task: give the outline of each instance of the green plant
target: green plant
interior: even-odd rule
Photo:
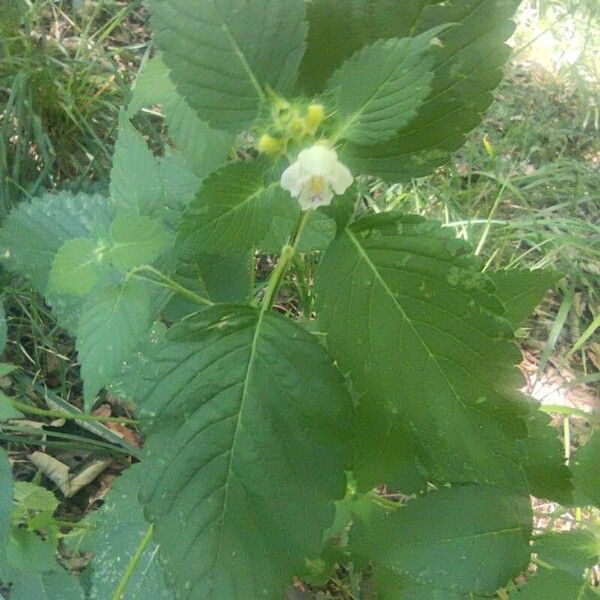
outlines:
[[[531,494],[567,505],[596,504],[598,455],[587,445],[573,458],[575,489],[557,435],[536,403],[522,395],[513,334],[556,278],[551,272],[486,272],[470,247],[436,222],[360,202],[371,175],[394,183],[425,175],[446,161],[479,122],[501,77],[516,0],[406,1],[401,12],[385,1],[289,3],[278,0],[157,0],[150,3],[160,55],[149,61],[136,83],[130,105],[121,113],[110,181],[110,196],[65,193],[43,196],[13,210],[0,233],[5,266],[30,278],[65,328],[75,335],[84,386],[84,407],[90,412],[105,388],[133,407],[146,438],[141,463],[115,488],[109,509],[95,516],[98,532],[89,543],[98,556],[107,551],[120,564],[91,563],[90,597],[140,597],[140,564],[149,564],[155,597],[197,599],[280,599],[294,575],[311,581],[332,574],[337,564],[350,564],[365,595],[373,585],[379,598],[486,598],[497,594],[541,599],[559,577],[564,590],[596,596],[584,575],[599,553],[584,533],[585,558],[575,566],[556,560],[555,544],[580,545],[578,534],[547,542],[532,536]],[[161,104],[171,142],[154,155],[136,124],[139,108]],[[532,537],[540,548],[540,570],[519,590],[509,582],[529,567]],[[139,545],[110,534],[113,514],[129,522]],[[263,257],[255,264],[255,251],[277,255],[273,269]],[[151,558],[158,551],[169,589]],[[285,289],[299,290],[293,303],[286,303]],[[394,500],[373,491],[384,486]],[[140,528],[140,509],[150,525]]]

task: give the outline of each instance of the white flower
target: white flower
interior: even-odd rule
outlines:
[[[310,210],[330,203],[335,194],[342,195],[354,180],[348,168],[338,160],[336,152],[322,145],[315,145],[300,152],[297,160],[284,171],[281,177],[281,187],[289,192],[293,197],[298,198],[302,210]]]

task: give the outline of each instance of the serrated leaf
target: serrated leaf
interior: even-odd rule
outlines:
[[[519,4],[519,0],[464,0],[460,2],[434,3],[424,9],[421,17],[415,25],[414,34],[445,24],[455,24],[439,35],[440,42],[432,51],[435,57],[434,74],[431,93],[421,106],[415,118],[392,139],[382,144],[367,146],[350,143],[340,150],[340,158],[355,174],[364,173],[378,176],[390,182],[403,181],[426,175],[448,160],[453,152],[464,143],[465,135],[481,122],[482,116],[492,102],[491,92],[501,80],[503,66],[511,53],[505,42],[514,30],[513,15]],[[370,1],[364,0],[360,4],[364,6]]]
[[[339,235],[322,257],[316,276],[317,306],[320,330],[325,333],[328,346],[343,371],[348,373],[358,393],[377,410],[389,415],[413,442],[421,460],[434,479],[467,482],[496,483],[519,488],[524,485],[523,473],[518,465],[517,440],[526,434],[526,426],[523,417],[529,410],[523,397],[516,392],[522,385],[522,377],[515,365],[520,361],[520,354],[514,345],[512,329],[501,317],[502,307],[493,294],[493,286],[479,268],[468,247],[437,224],[387,213],[357,221]]]
[[[165,60],[181,93],[202,118],[217,128],[235,132],[245,129],[257,116],[260,103],[264,100],[267,86],[284,95],[290,92],[296,81],[298,66],[304,52],[307,27],[305,21],[305,3],[300,1],[264,0],[154,0],[150,4],[153,15],[151,23]]]
[[[456,593],[492,594],[527,567],[530,553],[528,541],[531,529],[532,516],[529,498],[525,495],[509,494],[491,486],[464,486],[441,490],[409,502],[406,506],[391,512],[380,510],[374,513],[368,521],[357,523],[351,532],[350,545],[352,555],[373,563],[397,574],[410,576],[415,582]]]
[[[160,204],[163,193],[163,187],[158,166],[158,161],[150,150],[146,142],[131,123],[125,112],[121,112],[119,118],[118,135],[113,157],[113,164],[110,176],[110,191],[113,202],[118,209],[146,215],[150,215]]]
[[[519,461],[523,466],[527,479],[530,493],[534,496],[559,502],[564,505],[571,505],[573,501],[573,485],[571,481],[571,472],[565,464],[563,445],[555,428],[551,426],[551,418],[545,413],[539,410],[539,403],[531,402],[530,413],[526,418],[527,436],[517,442],[520,453]]]
[[[565,600],[569,599],[580,600],[598,600],[600,596],[590,585],[588,580],[580,577],[576,577],[563,571],[559,570],[538,569],[537,574],[532,577],[530,581],[517,591],[510,594],[510,600]]]
[[[136,82],[128,112],[130,116],[144,107],[160,104],[166,121],[169,135],[177,149],[181,152],[196,175],[200,177],[204,177],[225,162],[234,143],[234,137],[231,133],[215,130],[199,119],[196,113],[178,92],[170,77],[170,73],[160,54],[149,61]]]
[[[134,127],[126,114],[122,112],[119,118],[119,132],[115,148],[110,179],[110,188],[113,204],[118,211],[163,219],[167,225],[172,226],[177,224],[182,211],[193,197],[201,181],[181,155],[166,147],[164,157],[154,156],[145,139]]]
[[[320,551],[324,530],[333,522],[333,501],[344,496],[346,485],[344,470],[347,466],[347,423],[351,405],[342,378],[318,341],[296,324],[274,313],[263,314],[251,307],[225,306],[211,308],[171,329],[166,342],[145,369],[146,393],[139,397],[143,412],[156,416],[149,430],[142,467],[145,484],[141,497],[148,517],[155,523],[155,533],[167,574],[181,598],[189,600],[228,600],[246,598],[280,599],[293,574],[303,570],[305,557],[315,557]]]
[[[250,162],[237,162],[226,165],[205,179],[199,192],[186,211],[180,224],[177,241],[178,246],[183,256],[201,256],[205,254],[215,254],[238,253],[252,248],[259,244],[266,234],[273,219],[277,205],[286,195],[277,182],[267,182],[262,164]]]
[[[413,38],[381,40],[362,49],[342,65],[329,81],[326,94],[332,98],[337,109],[336,116],[339,124],[334,133],[334,139],[343,139],[366,145],[388,140],[415,116],[418,108],[429,93],[433,75],[431,70],[434,60],[430,50],[435,31]]]
[[[96,229],[101,230],[108,227],[113,216],[113,208],[104,196],[83,194],[73,195],[64,192],[59,194],[47,194],[30,202],[23,202],[9,214],[0,233],[0,253],[4,264],[9,270],[18,272],[30,278],[36,290],[44,294],[47,290],[48,276],[54,256],[65,242],[72,239],[91,236]]]
[[[586,569],[596,565],[600,559],[600,540],[589,530],[572,530],[563,532],[548,532],[534,539],[534,544],[532,549],[545,564],[569,573],[574,576],[581,577]]]
[[[97,250],[97,244],[94,240],[87,238],[76,238],[66,242],[57,252],[52,262],[49,277],[49,289],[55,293],[76,296],[84,296],[88,294],[97,282],[99,278],[99,267],[100,260]]]
[[[83,522],[91,528],[85,531],[78,542],[78,550],[93,553],[93,557],[84,574],[90,589],[89,600],[106,600],[113,597],[130,561],[148,528],[148,523],[143,519],[142,507],[137,498],[141,485],[138,466],[133,466],[116,480],[101,509],[92,513]],[[166,586],[163,573],[157,559],[157,546],[151,542],[144,551],[129,581],[125,593],[120,600],[166,600],[171,599],[175,596]]]
[[[78,352],[84,386],[84,406],[89,411],[98,392],[118,373],[123,363],[135,349],[138,343],[152,325],[152,310],[150,294],[144,284],[135,280],[129,280],[121,285],[107,284],[90,296],[83,307],[78,328],[76,348]]]
[[[110,246],[106,253],[107,260],[118,270],[127,271],[137,266],[153,263],[164,251],[170,240],[170,235],[161,222],[149,217],[127,214],[122,214],[117,216],[110,226],[109,234]]]
[[[426,6],[436,0],[404,0],[400,11],[396,0],[312,0],[308,5],[308,13],[309,29],[306,52],[301,65],[300,85],[308,94],[315,94],[323,90],[327,81],[335,70],[348,58],[360,49],[381,39],[398,37],[402,38],[412,36],[417,29]]]
[[[600,471],[600,431],[595,431],[585,445],[578,449],[572,460],[573,482],[575,486],[576,500],[580,503],[588,503],[600,507],[600,477],[597,476]]]
[[[540,303],[548,290],[555,284],[559,277],[556,272],[549,270],[524,270],[514,269],[489,273],[496,286],[496,294],[502,302],[506,310],[504,317],[509,320],[515,329],[521,327],[526,320]]]

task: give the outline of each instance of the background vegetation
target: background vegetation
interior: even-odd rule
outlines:
[[[364,201],[376,210],[398,209],[436,217],[470,242],[489,268],[520,266],[555,269],[558,281],[522,334],[523,366],[530,392],[547,406],[564,437],[566,457],[587,438],[591,423],[598,420],[600,368],[600,5],[597,0],[543,0],[526,2],[521,9],[519,25],[512,42],[516,52],[485,123],[472,133],[453,163],[408,186],[387,186],[376,180],[366,181]],[[37,195],[42,189],[105,189],[120,108],[128,99],[130,86],[153,50],[142,1],[122,2],[115,0],[0,0],[0,219],[20,200]],[[21,369],[0,381],[5,393],[37,400],[49,394],[61,406],[81,406],[81,387],[72,340],[53,321],[50,309],[19,279],[0,272],[8,326],[7,360]],[[15,478],[52,486],[27,457],[39,446],[53,445],[73,456],[89,459],[95,437],[77,425],[66,425],[59,436],[37,435],[35,423],[52,423],[52,417],[30,415],[20,424],[0,427],[0,437],[8,445]],[[73,523],[99,504],[125,460],[120,460],[58,508],[57,516]],[[578,519],[598,520],[598,516],[556,512],[557,506],[539,505],[539,528],[567,529]],[[105,441],[116,432],[134,446],[140,445],[135,431],[121,423],[98,424]],[[330,581],[324,594],[352,598],[352,578],[347,574],[339,581]],[[159,109],[148,112],[144,124],[150,139],[162,132]],[[69,567],[77,569],[81,556],[65,553]],[[293,307],[295,289],[291,280],[289,306]],[[111,416],[113,408],[105,405],[100,415]]]

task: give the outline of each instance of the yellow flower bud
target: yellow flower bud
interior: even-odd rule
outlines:
[[[305,121],[307,129],[312,131],[316,130],[319,125],[323,122],[325,115],[324,107],[320,104],[312,104],[308,106],[306,114]]]
[[[258,143],[258,150],[262,153],[269,155],[274,155],[280,153],[283,149],[284,144],[282,140],[274,137],[268,134],[263,134]]]

